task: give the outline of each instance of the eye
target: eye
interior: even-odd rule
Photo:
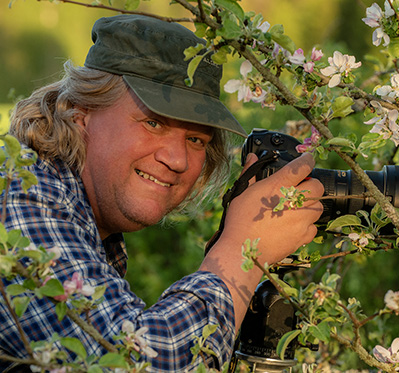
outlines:
[[[188,141],[189,141],[195,145],[195,146],[200,147],[205,147],[207,145],[207,141],[203,140],[203,139],[198,137],[192,136],[193,137],[188,137]]]
[[[147,120],[146,122],[150,127],[155,128],[160,128],[161,126],[162,125],[158,122],[153,120]]]

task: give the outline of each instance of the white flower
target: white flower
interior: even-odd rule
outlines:
[[[264,33],[265,33],[269,30],[270,26],[270,23],[266,21],[264,21],[264,22],[260,24],[261,21],[259,21],[258,25],[254,28],[258,29]]]
[[[379,28],[377,28],[373,33],[372,37],[372,41],[373,45],[378,46],[380,45],[382,40],[384,40],[383,46],[388,46],[390,42],[390,37],[385,33],[381,27]]]
[[[324,55],[321,50],[318,50],[314,47],[312,50],[311,59],[314,61],[319,61]]]
[[[308,73],[312,73],[314,69],[315,63],[312,61],[310,61],[303,64],[304,71]]]
[[[383,108],[379,102],[375,101],[371,101],[371,106],[375,107],[377,116],[363,123],[369,125],[374,125],[370,132],[371,133],[377,133],[381,135],[383,139],[391,139],[398,147],[399,143],[399,124],[398,126],[397,121],[399,114],[398,109],[390,110]]]
[[[289,57],[289,61],[294,64],[298,65],[302,65],[305,61],[305,58],[303,50],[300,48],[296,50],[293,55]]]
[[[122,325],[122,331],[128,334],[134,333],[135,329],[134,325],[131,321],[127,320],[125,320]]]
[[[348,236],[352,241],[354,245],[358,247],[359,249],[363,248],[367,246],[369,242],[369,239],[374,239],[374,237],[373,235],[369,233],[361,232],[360,234],[356,233],[350,233]]]
[[[393,292],[395,291],[390,290],[385,294],[384,299],[384,301],[386,305],[386,307],[394,311],[395,311],[396,314],[399,315],[399,291]]]
[[[241,65],[240,72],[243,78],[242,80],[233,79],[228,81],[224,86],[224,90],[228,93],[233,93],[238,91],[238,101],[242,100],[245,102],[249,102],[252,96],[251,91],[248,85],[247,79],[247,75],[252,71],[252,65],[249,61],[245,60]]]
[[[141,327],[136,331],[133,323],[129,320],[125,320],[122,325],[122,332],[126,333],[125,341],[128,346],[132,348],[138,352],[142,352],[151,358],[155,357],[159,354],[149,346],[147,342],[142,336],[148,332],[148,327]]]
[[[396,338],[392,343],[390,347],[391,348],[386,349],[383,347],[379,345],[375,346],[373,350],[373,353],[376,359],[380,361],[380,362],[394,364],[399,363],[399,338]],[[399,371],[399,368],[396,368],[396,371]]]
[[[252,65],[249,61],[245,60],[241,65],[240,70],[243,79],[239,80],[235,79],[229,80],[224,86],[224,90],[228,93],[233,93],[238,91],[238,101],[242,100],[245,102],[254,101],[252,102],[258,103],[262,102],[267,94],[267,92],[257,84],[256,84],[247,76],[252,70]],[[261,63],[265,63],[267,61],[261,61]]]
[[[330,88],[337,86],[341,81],[342,76],[348,76],[352,69],[357,68],[361,66],[361,62],[355,62],[355,56],[344,55],[338,51],[334,51],[333,57],[329,57],[328,61],[331,65],[319,71],[326,76],[332,76],[328,84]]]
[[[380,21],[383,16],[382,10],[381,9],[379,5],[373,2],[372,6],[367,8],[366,11],[366,15],[367,17],[362,19],[366,24],[367,25],[373,28],[381,26],[380,25]]]
[[[390,42],[389,36],[384,32],[382,18],[388,18],[394,15],[395,13],[390,4],[388,0],[385,0],[385,9],[384,14],[378,4],[373,3],[371,7],[367,8],[366,13],[367,17],[362,19],[366,24],[371,27],[376,29],[373,33],[373,44],[378,47],[383,39],[384,41],[383,46],[387,46]]]
[[[391,85],[385,85],[377,89],[376,92],[379,95],[385,100],[392,102],[397,98],[399,97],[399,74],[393,74],[390,80],[391,81]]]
[[[55,246],[51,248],[47,250],[47,251],[55,254],[53,260],[56,260],[60,258],[61,256],[61,248],[59,246]]]

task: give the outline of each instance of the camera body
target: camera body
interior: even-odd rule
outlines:
[[[375,199],[367,197],[360,198],[337,198],[335,197],[360,196],[367,190],[352,171],[335,170],[321,169],[315,168],[309,176],[319,179],[322,183],[325,190],[324,195],[333,197],[331,199],[322,199],[324,211],[317,224],[325,224],[329,221],[345,214],[353,214],[360,210],[370,211],[375,204]],[[282,133],[261,129],[254,129],[248,137],[242,148],[242,163],[243,165],[249,153],[254,153],[260,158],[269,152],[277,154],[276,160],[256,175],[256,179],[259,180],[266,178],[300,155],[296,150],[296,146],[301,144],[298,140],[291,136]],[[399,207],[399,172],[399,166],[389,165],[383,167],[382,171],[365,171],[374,183],[379,189],[390,201],[395,207]]]

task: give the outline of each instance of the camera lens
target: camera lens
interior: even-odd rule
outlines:
[[[375,199],[367,197],[368,198],[361,197],[366,190],[358,178],[351,170],[345,171],[340,170],[314,169],[311,176],[320,180],[325,189],[324,195],[335,197],[332,199],[321,200],[324,207],[324,211],[317,223],[323,224],[342,215],[349,214],[354,214],[359,210],[363,210],[370,211],[375,204]],[[384,166],[383,171],[364,171],[378,188],[390,201],[395,207],[399,207],[399,166]],[[350,195],[352,198],[344,198]],[[354,196],[359,196],[359,198],[353,198]]]

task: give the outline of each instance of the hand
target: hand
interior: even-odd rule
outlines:
[[[233,200],[227,213],[224,230],[218,242],[227,240],[229,246],[241,248],[242,243],[248,238],[252,240],[260,238],[258,246],[262,255],[259,259],[263,262],[273,263],[282,259],[293,252],[299,247],[312,241],[317,232],[317,228],[314,224],[319,218],[323,210],[323,206],[317,198],[322,196],[324,191],[323,185],[316,179],[305,179],[313,169],[314,165],[313,157],[309,154],[304,154],[296,159],[268,178],[256,182],[252,181],[250,186],[239,196]],[[281,196],[280,190],[282,186],[288,187],[293,186],[300,190],[307,190],[311,192],[305,195],[317,199],[305,202],[303,207],[289,210],[286,206],[283,211],[273,212],[273,208],[277,205]],[[250,154],[245,165],[243,172],[258,159],[255,155]]]

